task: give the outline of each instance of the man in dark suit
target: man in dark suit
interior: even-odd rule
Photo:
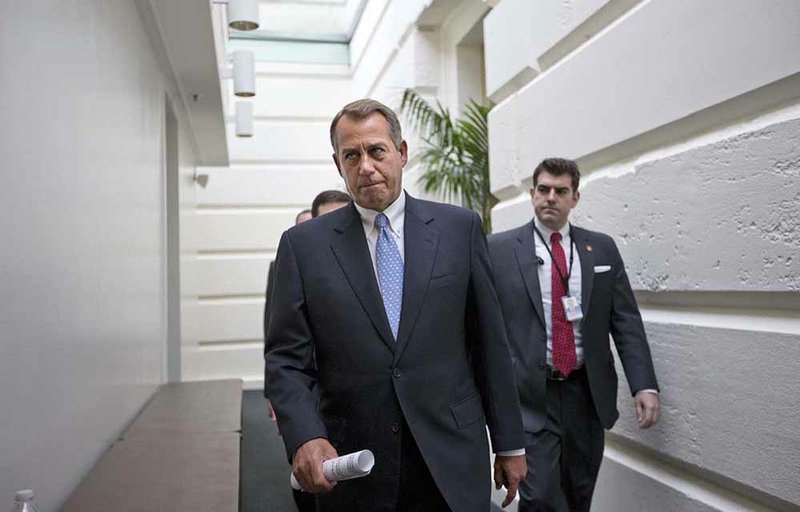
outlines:
[[[267,390],[276,410],[278,421],[294,474],[304,489],[317,494],[317,508],[322,511],[431,511],[486,512],[490,505],[490,473],[486,425],[495,451],[495,483],[507,486],[506,501],[512,500],[525,471],[522,425],[502,316],[493,285],[480,219],[475,213],[460,208],[414,199],[402,190],[402,170],[407,161],[407,148],[395,113],[374,100],[359,100],[344,107],[330,124],[334,160],[355,203],[284,233],[278,250],[272,316],[267,337]],[[372,449],[377,460],[370,476],[337,484],[326,480],[322,472],[322,460],[362,449]]]
[[[657,382],[643,325],[623,263],[614,241],[609,236],[570,225],[567,217],[580,198],[578,188],[580,175],[577,165],[571,160],[552,158],[543,161],[534,171],[531,195],[535,218],[522,227],[491,236],[489,246],[498,293],[505,318],[526,435],[528,477],[520,486],[520,511],[551,510],[562,512],[588,511],[604,448],[603,428],[610,429],[617,419],[617,377],[609,340],[612,334],[632,392],[640,428],[648,428],[658,421],[659,407]]]

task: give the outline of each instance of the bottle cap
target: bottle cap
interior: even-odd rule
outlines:
[[[34,497],[34,493],[33,489],[23,489],[17,491],[15,499],[19,502],[22,502],[30,500]]]

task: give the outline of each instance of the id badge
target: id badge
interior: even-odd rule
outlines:
[[[583,317],[582,311],[579,303],[576,297],[572,296],[562,296],[561,299],[563,307],[567,321],[572,322],[579,320]]]

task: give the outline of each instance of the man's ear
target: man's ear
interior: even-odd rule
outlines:
[[[340,163],[338,157],[336,153],[333,153],[332,156],[338,171],[341,177],[343,177],[341,168]]]
[[[408,161],[408,148],[406,140],[402,140],[400,146],[401,159],[402,167],[405,167]]]
[[[576,205],[580,199],[581,195],[579,191],[576,191],[574,195],[574,198]]]

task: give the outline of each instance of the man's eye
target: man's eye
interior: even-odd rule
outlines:
[[[373,148],[372,151],[373,155],[380,156],[382,156],[385,152],[386,151],[382,148]]]
[[[344,157],[346,161],[351,161],[355,160],[356,156],[356,154],[354,153],[346,153]]]
[[[548,194],[548,189],[545,187],[539,187],[538,190],[540,194]]]

